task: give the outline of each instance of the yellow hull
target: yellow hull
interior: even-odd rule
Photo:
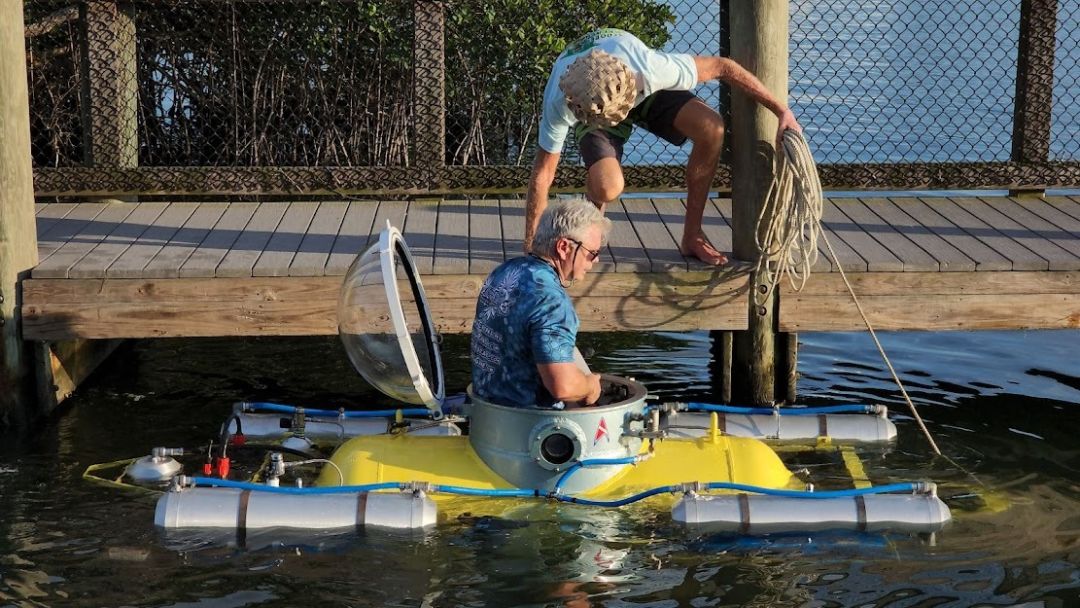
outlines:
[[[375,435],[356,437],[343,444],[331,458],[341,472],[341,480],[333,467],[325,467],[316,483],[321,486],[356,485],[389,482],[427,482],[438,485],[485,489],[505,489],[514,487],[489,468],[472,448],[466,436],[446,436]],[[687,482],[730,482],[772,488],[791,488],[796,480],[769,446],[757,439],[718,436],[696,439],[669,439],[655,442],[652,456],[637,465],[626,466],[614,477],[578,496],[596,500],[620,499],[654,488]],[[506,499],[463,499],[455,495],[435,493],[432,497],[439,502],[441,512],[450,507],[454,511],[474,509],[477,504],[489,505],[515,503]],[[670,504],[672,495],[661,495],[648,500],[655,506]]]

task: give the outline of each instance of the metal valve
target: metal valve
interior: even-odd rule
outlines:
[[[270,460],[267,475],[266,484],[275,488],[279,486],[279,478],[283,476],[285,472],[285,464],[283,456],[280,452],[274,452],[270,454]]]
[[[145,456],[134,461],[127,467],[125,474],[137,483],[158,483],[170,479],[180,471],[182,467],[172,456],[182,456],[185,452],[183,448],[154,447],[149,456]]]

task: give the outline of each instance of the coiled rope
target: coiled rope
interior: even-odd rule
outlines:
[[[818,245],[823,209],[822,191],[815,163],[802,133],[789,129],[782,135],[783,152],[774,164],[774,176],[757,221],[755,240],[759,253],[756,269],[758,280],[766,279],[767,292],[755,291],[755,303],[761,304],[768,300],[782,277],[787,276],[794,290],[800,291],[808,279],[818,255]]]
[[[817,257],[817,241],[819,236],[823,237],[830,256],[836,261],[837,257],[825,233],[821,231],[823,196],[816,165],[805,138],[800,132],[789,129],[782,134],[783,154],[778,154],[774,167],[774,177],[757,222],[756,243],[760,253],[756,267],[758,282],[768,286],[764,291],[754,290],[755,303],[760,305],[766,302],[783,276],[787,276],[793,289],[798,292],[805,286]],[[842,265],[837,261],[837,268],[883,360],[917,423],[936,455],[942,454],[899,378],[843,270]]]

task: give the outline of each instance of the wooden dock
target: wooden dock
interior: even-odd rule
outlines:
[[[441,201],[339,201],[272,203],[38,203],[36,211],[39,263],[23,286],[22,310],[24,338],[53,341],[88,338],[335,334],[338,287],[351,262],[387,222],[401,228],[418,264],[437,325],[445,333],[469,332],[478,289],[487,273],[504,260],[521,254],[524,215],[523,200],[445,200]],[[838,198],[827,201],[823,228],[838,257],[831,262],[823,249],[807,287],[798,294],[785,284],[779,295],[778,330],[788,332],[860,330],[864,327],[837,269],[847,272],[875,328],[886,330],[1080,328],[1080,196],[1025,199],[996,197],[944,198]],[[573,289],[584,331],[643,330],[738,330],[747,328],[748,273],[737,268],[717,270],[685,258],[675,249],[685,209],[682,199],[626,198],[607,209],[615,227],[595,271]],[[732,249],[731,200],[711,200],[705,216],[705,231],[721,251]]]

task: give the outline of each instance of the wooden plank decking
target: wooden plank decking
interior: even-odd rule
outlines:
[[[50,203],[37,205],[39,262],[23,290],[24,336],[33,339],[254,335],[311,335],[336,333],[337,290],[350,262],[389,221],[402,229],[417,261],[438,327],[445,332],[468,332],[478,290],[485,275],[501,261],[520,254],[524,219],[522,200],[486,200],[253,203]],[[827,201],[823,225],[838,259],[821,256],[805,289],[797,294],[786,286],[781,291],[778,321],[781,331],[839,331],[864,327],[837,270],[847,271],[875,327],[882,329],[996,329],[1080,327],[1080,197],[1049,197],[1045,200],[978,197],[956,198],[840,198]],[[572,289],[585,331],[630,330],[745,329],[747,322],[747,273],[736,268],[717,270],[681,256],[675,244],[681,235],[684,201],[670,198],[627,198],[608,207],[614,227],[596,271]],[[731,251],[731,200],[711,200],[703,222],[708,235],[721,250]]]

